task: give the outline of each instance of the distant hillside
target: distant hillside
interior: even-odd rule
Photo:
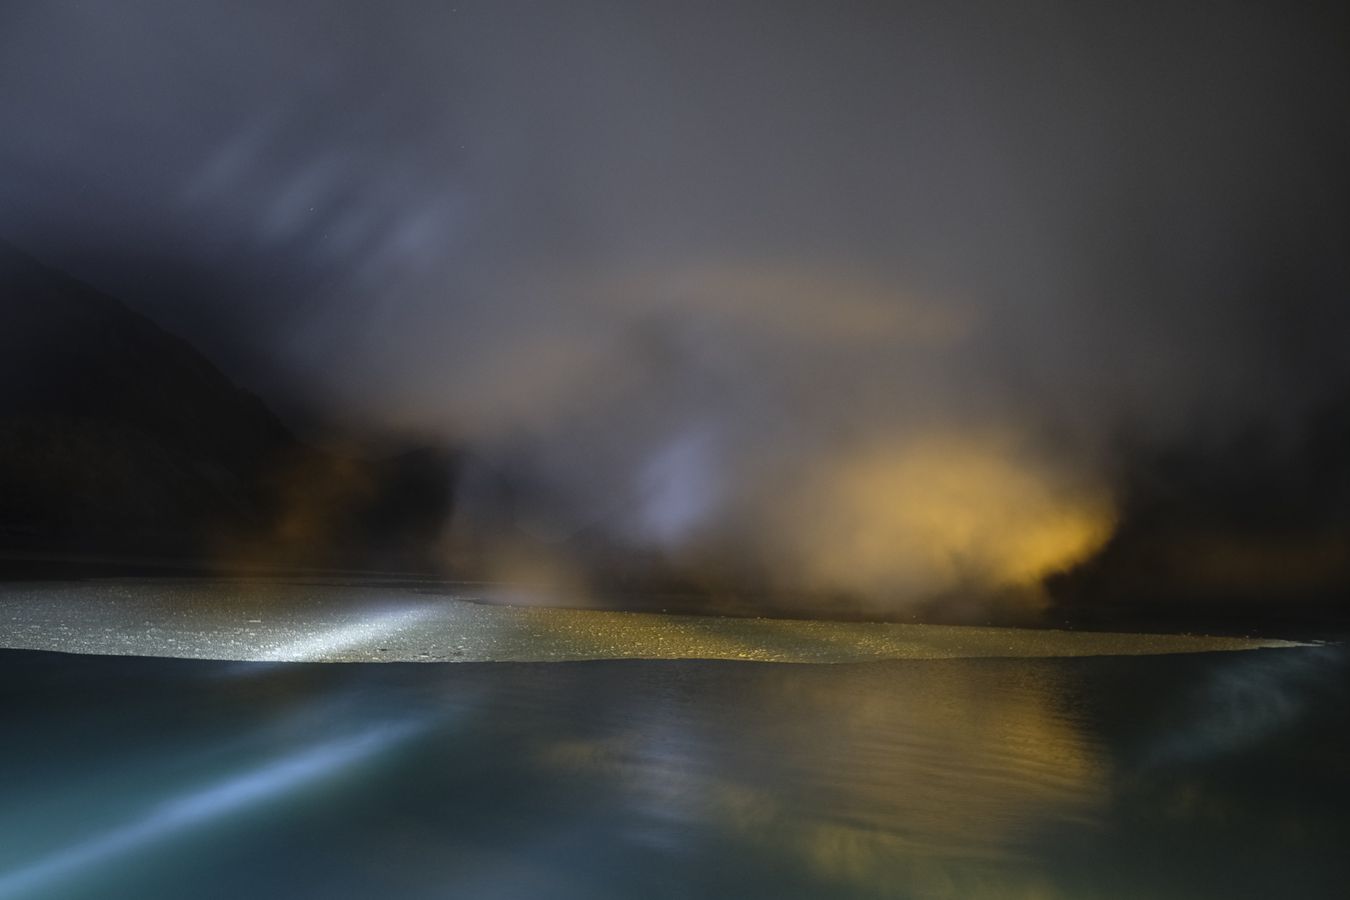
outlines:
[[[247,561],[350,566],[423,564],[449,511],[452,459],[446,451],[425,450],[378,462],[343,458],[311,448],[296,439],[257,397],[234,384],[192,347],[118,301],[0,241],[0,551],[172,555],[234,563]]]
[[[1343,628],[1350,625],[1350,395],[1325,405],[1297,434],[1281,435],[1270,429],[1255,429],[1223,445],[1128,453],[1120,485],[1121,519],[1113,537],[1100,552],[1075,569],[1050,580],[1051,595],[1059,602],[1058,613],[1083,621],[1212,622],[1221,614],[1230,622],[1335,621]]]

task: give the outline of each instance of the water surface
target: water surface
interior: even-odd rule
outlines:
[[[1350,744],[1346,653],[1338,646],[1160,657],[930,660],[818,665],[681,660],[417,665],[247,663],[0,651],[0,779],[0,897],[297,897],[531,898],[796,897],[1032,898],[1343,897],[1350,877]]]

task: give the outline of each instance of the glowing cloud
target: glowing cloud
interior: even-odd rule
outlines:
[[[788,515],[781,516],[777,539],[790,551],[781,558],[795,561],[792,575],[815,587],[880,597],[919,600],[962,588],[1011,589],[1033,595],[1042,577],[1080,561],[1102,545],[1112,530],[1113,510],[1107,493],[1034,457],[1011,433],[949,432],[873,444],[825,461],[789,503]]]

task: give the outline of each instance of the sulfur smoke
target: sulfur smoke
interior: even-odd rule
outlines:
[[[1221,457],[1252,432],[1279,448],[1302,446],[1314,415],[1350,393],[1350,304],[1346,34],[1343,10],[1262,2],[1221,9],[1198,3],[682,3],[289,3],[283,8],[143,0],[111,6],[13,2],[0,15],[1,228],[37,253],[124,297],[193,341],[319,437],[384,432],[469,448],[445,555],[506,560],[496,568],[583,585],[571,561],[600,545],[719,584],[729,579],[860,597],[885,610],[984,594],[1036,606],[1044,578],[1092,556],[1127,512],[1131,453],[1184,451]]]

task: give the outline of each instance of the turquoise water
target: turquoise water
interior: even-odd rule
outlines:
[[[1350,895],[1350,661],[1339,646],[1164,657],[894,661],[839,665],[630,660],[562,663],[358,664],[238,663],[0,651],[0,898],[291,897],[543,898],[784,897],[1044,898],[1339,897]]]

